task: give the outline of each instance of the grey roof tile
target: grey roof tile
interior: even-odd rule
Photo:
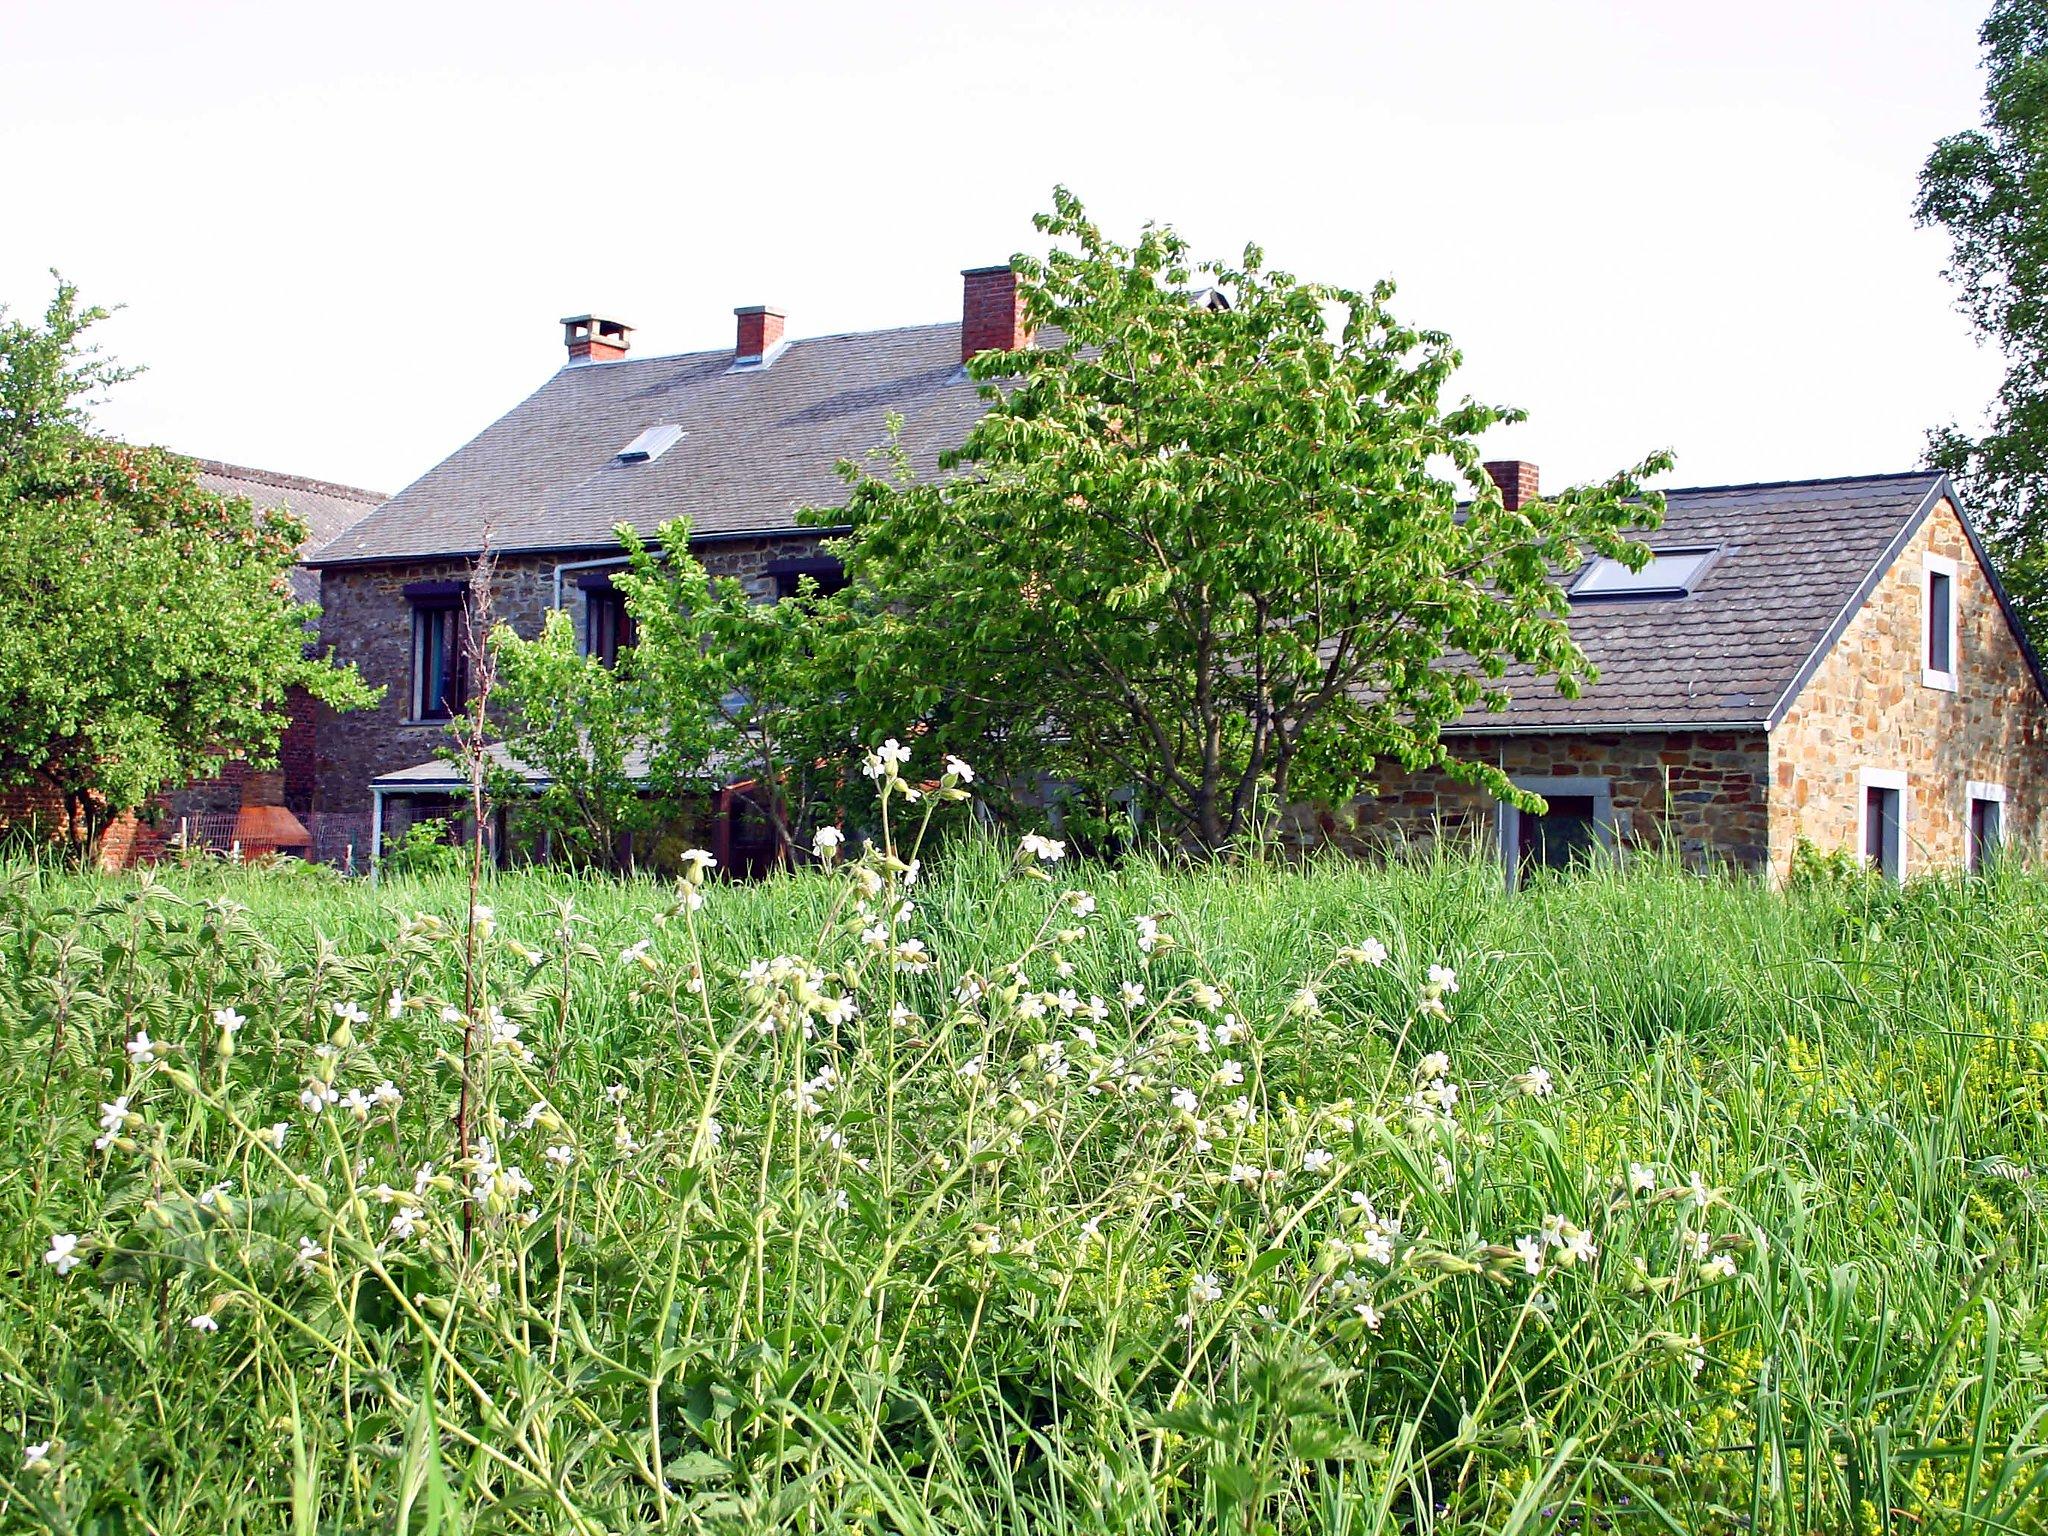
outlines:
[[[1712,545],[1722,554],[1693,592],[1681,598],[1610,598],[1575,603],[1569,620],[1573,636],[1601,674],[1573,701],[1519,668],[1502,680],[1513,696],[1503,712],[1472,711],[1459,723],[1460,729],[1519,730],[1755,725],[1765,721],[1899,537],[1915,525],[1944,479],[1934,470],[1891,475],[1668,491],[1662,528],[1643,536],[1653,549]]]
[[[889,412],[903,416],[903,443],[920,472],[930,473],[940,452],[957,444],[984,407],[959,363],[959,323],[954,323],[791,341],[766,368],[733,371],[728,350],[567,366],[474,440],[315,554],[317,565],[474,553],[488,534],[498,552],[608,548],[620,521],[648,533],[672,516],[687,515],[700,538],[791,530],[800,506],[843,506],[848,491],[835,470],[841,459],[863,457],[883,440]],[[615,455],[643,430],[658,423],[677,423],[686,435],[657,459],[634,465],[616,464]]]
[[[260,508],[288,510],[306,524],[309,533],[300,550],[303,556],[327,544],[386,500],[383,494],[344,485],[206,459],[196,459],[198,482],[203,488],[218,494],[246,498]],[[302,566],[292,572],[293,593],[304,603],[319,600],[318,574]]]

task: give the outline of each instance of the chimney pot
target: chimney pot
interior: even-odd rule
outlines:
[[[1537,500],[1540,495],[1538,466],[1531,462],[1519,460],[1487,461],[1482,467],[1500,489],[1504,506],[1509,510],[1517,510],[1527,503]]]
[[[1032,333],[1025,319],[1023,295],[1016,273],[1007,265],[963,270],[963,305],[961,335],[961,359],[963,363],[981,352],[990,350],[1013,351],[1029,345]]]
[[[585,314],[563,318],[564,341],[570,363],[607,362],[626,356],[631,327],[622,322]]]
[[[785,326],[785,314],[771,307],[757,305],[736,308],[737,326],[735,361],[743,363],[759,363],[781,343]]]

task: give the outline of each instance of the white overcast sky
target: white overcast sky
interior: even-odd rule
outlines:
[[[396,491],[530,391],[561,361],[558,316],[591,308],[637,325],[636,353],[728,346],[735,304],[778,304],[796,336],[954,318],[961,267],[998,262],[1033,239],[1028,218],[1063,181],[1114,231],[1171,220],[1209,254],[1260,240],[1277,266],[1327,281],[1397,280],[1403,318],[1451,332],[1467,358],[1462,391],[1527,408],[1532,419],[1487,441],[1492,453],[1536,460],[1549,488],[1673,447],[1681,485],[1887,471],[1915,465],[1931,424],[1976,419],[1998,379],[1997,357],[1972,343],[1942,276],[1945,240],[1909,218],[1917,171],[1934,139],[1978,120],[1980,0],[1677,4],[1363,0],[1331,4],[829,3],[331,4],[0,0],[0,303],[39,313],[53,266],[120,314],[102,329],[109,350],[149,369],[101,411],[107,430],[201,455]]]

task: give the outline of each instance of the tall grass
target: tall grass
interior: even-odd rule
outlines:
[[[2048,1257],[2037,1173],[2048,1160],[2048,879],[2015,869],[1991,881],[1770,891],[1653,864],[1505,892],[1486,862],[1215,871],[1079,868],[966,838],[915,873],[886,852],[756,886],[599,884],[528,872],[488,886],[477,1006],[463,1016],[466,890],[457,880],[347,887],[313,874],[187,871],[146,882],[15,871],[0,898],[0,1273],[0,1527],[164,1531],[1888,1531],[2041,1529],[2048,1504]],[[492,1046],[477,1072],[474,1156],[457,1159],[461,1037],[470,1025]]]

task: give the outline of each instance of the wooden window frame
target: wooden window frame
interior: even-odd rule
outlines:
[[[407,590],[412,629],[410,653],[410,680],[408,724],[439,724],[457,717],[467,698],[467,672],[463,629],[464,589],[456,583],[419,583]],[[443,684],[440,713],[428,711],[428,681],[426,665],[430,625],[440,630]]]

